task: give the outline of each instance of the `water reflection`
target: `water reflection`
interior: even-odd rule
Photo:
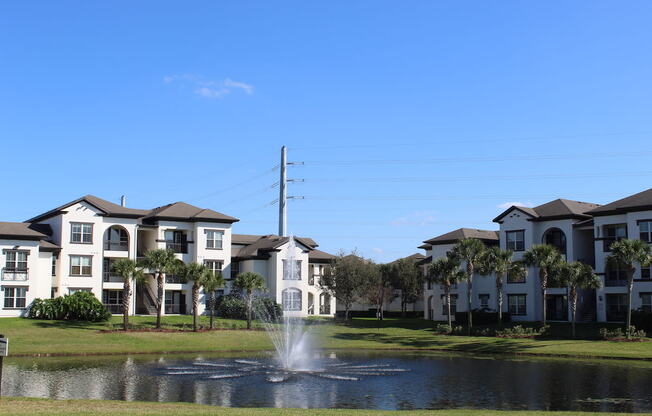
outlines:
[[[223,356],[187,356],[88,358],[61,359],[47,358],[6,360],[2,390],[5,395],[36,397],[157,401],[180,401],[231,407],[259,407],[405,409],[470,407],[474,408],[613,411],[635,412],[652,411],[648,384],[652,377],[652,365],[633,365],[601,361],[571,362],[562,360],[500,359],[437,354],[428,355],[368,352],[325,354],[323,358],[355,365],[372,365],[410,370],[380,377],[361,374],[360,381],[339,380],[304,376],[293,376],[283,383],[269,383],[267,374],[253,372],[246,376],[228,379],[211,379],[195,374],[184,375],[166,374],[168,368],[195,367],[198,360],[220,363],[233,363],[235,359]],[[258,355],[245,360],[271,360],[268,356]]]

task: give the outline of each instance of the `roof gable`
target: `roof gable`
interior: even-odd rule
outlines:
[[[476,238],[488,242],[498,242],[498,232],[494,231],[477,229],[463,228],[458,229],[424,241],[424,243],[431,245],[453,244],[461,240],[471,238]]]
[[[503,218],[514,210],[518,210],[527,215],[534,221],[541,221],[557,219],[585,219],[590,217],[589,211],[590,211],[600,206],[598,204],[564,199],[559,198],[537,206],[532,208],[520,206],[511,206],[492,221],[501,223]]]
[[[588,212],[589,215],[598,216],[611,215],[620,213],[641,211],[652,210],[652,188],[640,192],[602,206],[600,206]]]

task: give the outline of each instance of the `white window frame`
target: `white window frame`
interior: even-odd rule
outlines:
[[[93,244],[93,223],[70,222],[71,226],[70,242],[74,244]],[[79,226],[79,231],[75,231],[75,226]],[[74,239],[77,234],[79,236],[79,240]]]
[[[511,316],[523,316],[527,315],[527,294],[508,294],[508,310]],[[524,302],[518,302],[521,298]],[[512,299],[516,300],[513,305]],[[521,310],[522,308],[522,312],[518,312]],[[512,311],[515,310],[515,312]]]
[[[506,249],[511,251],[518,252],[525,251],[525,230],[511,230],[505,231],[506,241]],[[518,235],[522,236],[522,240],[517,238]],[[510,236],[514,236],[512,240],[510,242]],[[518,244],[521,243],[521,246]]]
[[[27,305],[26,301],[27,297],[28,287],[26,286],[4,286],[3,289],[4,292],[3,297],[3,305],[4,309],[26,309]],[[22,306],[18,305],[21,300]],[[12,296],[8,296],[9,293]],[[19,296],[20,293],[23,296]],[[11,304],[8,304],[10,300]]]
[[[220,230],[206,230],[206,249],[219,250],[223,249],[223,245],[224,231]]]
[[[282,303],[284,311],[302,311],[302,291],[297,288],[287,288],[282,291]]]
[[[212,271],[215,276],[219,273],[221,274],[223,270],[224,264],[225,263],[221,260],[204,260],[204,264],[208,269]],[[215,267],[216,265],[220,267]]]
[[[283,280],[302,280],[301,271],[302,264],[302,260],[294,260],[298,279],[289,279],[288,276],[290,275],[290,271],[288,268],[289,263],[286,259],[282,259],[282,266]]]
[[[648,243],[652,243],[652,220],[643,220],[638,223],[639,227],[639,238],[643,241],[647,242]]]
[[[70,266],[69,275],[76,277],[87,277],[92,276],[92,256],[88,255],[70,255]],[[72,273],[75,267],[79,267],[79,273]],[[83,260],[87,260],[85,259],[89,260],[87,265],[83,264]],[[89,273],[84,273],[84,268],[88,268]]]
[[[480,303],[480,308],[484,309],[488,309],[489,307],[490,294],[482,293],[484,294],[479,294],[478,296]],[[486,302],[486,303],[484,302],[485,300]]]

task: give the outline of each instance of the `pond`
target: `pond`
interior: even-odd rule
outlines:
[[[100,399],[152,401],[178,401],[234,407],[349,408],[382,409],[421,409],[466,408],[568,410],[637,412],[652,411],[652,400],[649,387],[652,380],[652,363],[629,363],[614,361],[575,361],[556,359],[517,359],[431,353],[363,352],[318,352],[319,369],[285,373],[275,367],[271,354],[210,355],[53,358],[17,358],[6,360],[2,388],[3,395],[73,399]]]

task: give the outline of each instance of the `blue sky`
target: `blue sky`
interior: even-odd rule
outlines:
[[[428,1],[252,1],[140,2],[7,1],[0,4],[0,128],[3,187],[0,221],[20,221],[88,193],[117,202],[124,193],[130,207],[147,208],[181,200],[236,216],[235,232],[264,234],[277,232],[277,206],[267,204],[276,198],[279,148],[287,144],[289,159],[306,165],[290,167],[290,177],[306,179],[291,185],[290,194],[306,197],[289,203],[289,228],[294,234],[314,237],[327,252],[355,249],[381,262],[413,253],[422,240],[461,227],[496,228],[491,221],[507,203],[539,204],[558,197],[602,203],[651,187],[652,74],[652,3],[643,1],[548,1],[544,2]]]

